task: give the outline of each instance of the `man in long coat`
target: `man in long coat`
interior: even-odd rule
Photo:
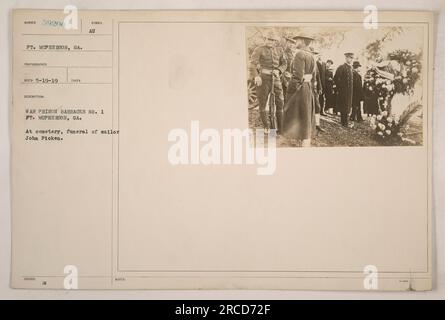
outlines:
[[[337,98],[337,106],[341,114],[341,124],[346,127],[348,126],[348,118],[352,107],[353,89],[353,75],[352,62],[354,58],[354,54],[349,52],[345,54],[345,58],[346,62],[338,67],[335,74],[334,79],[338,93]]]
[[[265,37],[266,43],[256,48],[251,55],[249,73],[256,86],[257,96],[259,104],[259,108],[260,116],[263,126],[266,130],[273,129],[277,129],[280,134],[282,130],[284,100],[284,96],[281,79],[281,74],[287,69],[287,63],[282,48],[278,46],[280,39],[275,33],[270,33]],[[275,104],[276,108],[275,115],[270,107],[268,116],[266,112],[266,107],[269,95],[273,91],[275,98]],[[274,119],[276,115],[277,127],[274,127]]]
[[[283,134],[290,139],[298,141],[304,147],[308,147],[311,143],[311,139],[315,134],[315,104],[314,89],[316,73],[315,72],[316,65],[315,60],[312,54],[309,50],[309,46],[313,38],[299,35],[293,38],[296,42],[297,51],[293,60],[291,70],[292,78],[289,84],[288,92],[289,98],[285,106],[285,110],[283,128]]]

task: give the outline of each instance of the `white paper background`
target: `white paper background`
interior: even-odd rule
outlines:
[[[435,230],[435,286],[432,292],[383,293],[375,292],[352,293],[344,292],[264,291],[68,291],[34,290],[13,290],[9,288],[10,256],[10,242],[9,135],[10,77],[10,43],[11,39],[10,22],[10,9],[15,8],[63,9],[66,4],[74,4],[80,9],[288,9],[311,10],[362,10],[370,1],[344,0],[335,2],[327,0],[311,0],[311,6],[304,5],[308,2],[299,0],[289,1],[242,0],[232,1],[167,0],[159,1],[140,0],[129,3],[117,0],[100,0],[66,1],[58,0],[24,1],[2,0],[0,4],[0,36],[0,68],[2,72],[0,76],[0,232],[0,299],[21,299],[44,298],[67,299],[109,298],[157,299],[316,299],[330,298],[345,299],[389,299],[396,298],[409,299],[438,298],[445,299],[445,200],[441,191],[445,186],[445,172],[444,168],[445,144],[442,138],[445,116],[442,107],[444,103],[442,84],[444,77],[444,44],[438,41],[435,56],[435,72],[433,117],[434,121],[434,180],[434,211],[433,215]],[[445,1],[428,1],[414,0],[409,2],[398,0],[396,1],[372,1],[381,10],[434,10],[437,14],[437,39],[443,39],[445,27]]]

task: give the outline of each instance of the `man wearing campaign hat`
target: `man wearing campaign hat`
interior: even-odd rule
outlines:
[[[352,111],[350,120],[359,122],[363,121],[361,109],[361,105],[364,100],[362,78],[359,72],[361,65],[359,61],[353,61],[353,92],[352,107]]]
[[[281,76],[285,71],[287,67],[287,62],[282,48],[278,46],[280,39],[275,33],[271,32],[265,36],[265,44],[257,47],[253,52],[250,59],[250,65],[249,69],[250,77],[255,83],[259,105],[260,116],[263,126],[266,130],[273,129],[277,129],[277,133],[281,133],[282,129],[284,98],[283,88],[282,87]],[[269,102],[269,115],[265,112],[269,94],[272,96]],[[272,104],[275,108],[271,108]]]
[[[335,72],[334,81],[338,92],[337,99],[337,106],[341,114],[341,124],[346,127],[348,127],[348,118],[352,107],[353,89],[353,70],[352,63],[355,55],[351,52],[347,52],[345,55],[345,63],[339,66]]]
[[[320,106],[320,114],[323,115],[327,115],[325,114],[326,108],[325,110],[326,102],[326,95],[325,97],[326,89],[326,84],[327,66],[326,62],[323,61],[323,58],[321,53],[316,54],[317,66],[320,75],[321,85],[321,92],[319,96]]]

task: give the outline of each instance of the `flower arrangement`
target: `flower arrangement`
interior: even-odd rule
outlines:
[[[383,110],[387,110],[393,96],[397,93],[413,95],[415,83],[420,79],[421,69],[420,54],[416,54],[407,50],[397,50],[388,54],[388,59],[369,67],[364,78],[364,87],[366,94],[377,95]]]

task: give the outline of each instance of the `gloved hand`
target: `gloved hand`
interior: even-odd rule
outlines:
[[[256,76],[254,79],[255,85],[257,86],[261,86],[262,84],[262,80],[260,76]]]

